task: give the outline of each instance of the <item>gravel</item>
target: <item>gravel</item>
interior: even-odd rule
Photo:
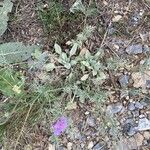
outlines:
[[[117,103],[107,106],[106,112],[111,115],[111,114],[115,114],[120,112],[123,108],[123,105],[120,103]]]
[[[128,108],[131,112],[132,111],[136,109],[135,106],[135,104],[133,103],[129,103]]]
[[[104,146],[103,144],[97,143],[93,148],[93,150],[102,150]]]
[[[144,106],[139,102],[136,102],[135,105],[135,107],[139,109],[143,109]]]
[[[126,48],[126,52],[129,54],[139,54],[143,52],[142,44],[137,44],[129,46]]]
[[[95,127],[96,125],[94,117],[90,116],[92,117],[88,117],[87,120],[87,124],[92,127]]]
[[[136,125],[133,117],[131,118],[126,119],[123,125],[122,130],[123,133],[129,136],[133,136],[137,131],[137,128],[135,127]]]
[[[90,141],[88,145],[88,149],[92,149],[94,145],[93,141]]]
[[[133,116],[135,117],[139,117],[140,113],[139,110],[135,110],[133,111],[132,112]]]
[[[137,130],[141,131],[150,130],[150,120],[149,120],[146,118],[142,118],[140,119],[139,120],[139,121],[138,125]]]
[[[129,76],[127,75],[122,75],[121,77],[120,75],[119,82],[121,86],[121,87],[125,87],[128,86],[129,80]]]

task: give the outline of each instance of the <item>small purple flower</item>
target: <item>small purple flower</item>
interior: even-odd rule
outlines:
[[[64,132],[68,125],[68,122],[66,117],[62,116],[62,118],[61,116],[53,126],[54,134],[55,136],[59,136],[62,132]]]

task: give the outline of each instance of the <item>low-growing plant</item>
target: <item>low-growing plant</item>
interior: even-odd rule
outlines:
[[[103,85],[108,76],[107,73],[108,69],[116,71],[119,68],[124,67],[125,62],[120,61],[116,58],[109,59],[104,62],[105,52],[100,48],[91,52],[86,48],[85,44],[94,31],[95,27],[87,25],[85,21],[84,27],[81,33],[77,34],[76,38],[68,41],[65,47],[59,45],[59,40],[56,41],[54,45],[54,55],[47,51],[42,52],[39,47],[34,45],[30,46],[26,46],[19,42],[4,43],[0,45],[0,92],[2,96],[0,107],[0,132],[1,140],[15,138],[14,147],[16,149],[19,141],[25,133],[26,127],[32,127],[44,120],[46,121],[46,125],[50,126],[54,120],[65,113],[66,110],[72,110],[78,107],[77,103],[82,104],[88,102],[96,104],[96,112],[104,118],[105,122],[103,123],[105,129],[105,126],[109,127],[107,120],[108,117],[103,117],[105,115],[102,109],[103,104],[108,98],[109,94]],[[65,18],[63,6],[57,1],[52,0],[49,5],[44,8],[39,10],[40,12],[41,18],[46,28],[50,30],[55,30],[55,27],[62,27],[64,17]],[[77,0],[70,9],[71,13],[68,15],[75,15],[76,12],[80,12],[84,14],[84,19],[92,15],[97,10],[91,6],[84,5],[81,0]],[[58,75],[62,68],[67,72],[63,77]],[[57,77],[62,79],[60,85],[58,82],[52,79]],[[57,132],[57,124],[55,127],[55,135],[60,135],[62,131]],[[26,63],[25,67],[21,68],[21,63]],[[9,9],[10,7],[11,3],[9,3]],[[108,122],[111,123],[112,119]],[[66,123],[64,129],[67,126]]]

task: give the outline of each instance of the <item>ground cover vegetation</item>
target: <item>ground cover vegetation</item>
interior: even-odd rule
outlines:
[[[0,141],[3,149],[23,150],[42,149],[56,150],[61,148],[70,150],[89,149],[98,149],[125,150],[127,142],[129,146],[129,150],[141,148],[146,149],[150,146],[150,136],[147,131],[150,130],[149,95],[150,80],[149,79],[150,73],[149,69],[150,63],[149,52],[150,32],[150,13],[149,15],[150,5],[149,0],[143,1],[140,5],[138,1],[103,1],[89,0],[85,1],[79,0],[73,1],[57,0],[35,1],[31,2],[27,0],[18,1],[4,0],[0,2],[0,104]],[[129,119],[137,123],[128,122]]]

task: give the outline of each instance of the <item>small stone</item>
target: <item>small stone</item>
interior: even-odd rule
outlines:
[[[143,141],[143,145],[146,146],[148,146],[148,140],[144,139]]]
[[[143,106],[140,102],[136,102],[135,105],[135,107],[139,109],[143,109]]]
[[[113,114],[118,113],[123,109],[123,107],[121,103],[117,103],[107,106],[106,112],[109,114]]]
[[[143,114],[139,115],[139,118],[144,118],[145,116],[146,115]]]
[[[150,139],[150,132],[146,131],[145,131],[143,135],[145,139]]]
[[[150,88],[150,80],[146,80],[146,87],[149,88]]]
[[[119,82],[121,86],[121,87],[125,87],[128,86],[129,80],[129,76],[127,75],[122,75],[121,77],[120,75]]]
[[[108,34],[111,35],[115,33],[116,31],[116,29],[112,27],[110,28],[108,28]]]
[[[67,144],[67,150],[71,150],[73,145],[74,144],[70,142],[68,143]]]
[[[130,123],[132,125],[134,125],[134,120],[131,118],[129,118],[125,120],[125,124]]]
[[[88,148],[88,149],[92,149],[94,145],[93,141],[91,141],[90,143],[89,141]]]
[[[131,123],[128,123],[124,125],[123,128],[123,133],[124,133],[130,136],[134,135],[136,133],[136,129],[133,127]]]
[[[133,111],[132,112],[133,116],[135,117],[139,117],[140,113],[139,110],[135,110]]]
[[[103,148],[105,146],[99,143],[97,143],[93,148],[93,150],[99,150]]]
[[[137,144],[135,138],[131,137],[127,140],[126,144],[129,149],[130,150],[137,150]]]
[[[48,150],[55,150],[55,145],[53,145],[49,143],[48,148]]]
[[[123,17],[121,15],[117,15],[112,18],[112,22],[117,22]]]
[[[87,124],[92,127],[93,127],[97,124],[95,124],[95,119],[92,117],[88,117],[87,120]]]
[[[131,112],[132,111],[135,110],[135,106],[134,103],[129,103],[128,108]]]
[[[130,150],[128,146],[127,141],[126,139],[121,139],[121,140],[117,142],[117,144],[115,148],[115,150]]]
[[[81,143],[81,148],[84,148],[85,146],[85,144],[83,143]]]
[[[133,136],[136,132],[137,130],[133,127],[131,127],[129,131],[126,133],[130,136]]]
[[[143,52],[143,49],[141,44],[135,44],[137,45],[132,45],[127,47],[126,50],[127,53],[130,54],[139,54]]]
[[[138,133],[134,136],[138,147],[140,147],[142,144],[144,139],[143,135],[142,135],[139,133]]]
[[[89,115],[91,113],[87,111],[86,110],[85,115]]]
[[[115,44],[113,45],[114,47],[114,49],[119,50],[120,46],[119,48],[119,45]]]
[[[138,127],[137,128],[139,131],[150,130],[150,121],[146,118],[143,118],[139,119]]]

